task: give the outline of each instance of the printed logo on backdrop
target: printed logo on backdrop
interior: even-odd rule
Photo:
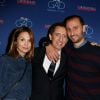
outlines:
[[[35,5],[36,4],[36,0],[17,0],[17,4],[28,5]]]
[[[92,0],[81,0],[81,5],[77,5],[77,10],[89,12],[96,12],[96,3],[93,4],[91,1]],[[94,1],[95,1],[96,0],[94,0]]]
[[[46,29],[47,29],[52,25],[48,24],[45,24],[44,27]]]
[[[15,25],[18,27],[27,26],[25,27],[30,27],[31,29],[32,25],[32,21],[28,18],[24,17],[21,17],[15,21]]]
[[[2,19],[0,19],[0,25],[3,25],[4,24],[4,20]]]
[[[48,11],[59,12],[64,12],[65,6],[65,5],[64,1],[60,0],[50,0],[48,3],[48,10],[47,8]]]
[[[86,38],[91,39],[92,38],[93,40],[93,37],[94,31],[92,27],[88,25],[86,25],[85,34]]]
[[[0,6],[4,6],[6,2],[6,0],[0,0]]]
[[[96,12],[96,8],[95,7],[85,6],[77,6],[77,9],[82,11],[95,12]]]

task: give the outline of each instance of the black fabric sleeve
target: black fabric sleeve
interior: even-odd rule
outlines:
[[[39,47],[45,47],[49,45],[51,43],[50,40],[49,41],[47,37],[42,37],[39,42]]]

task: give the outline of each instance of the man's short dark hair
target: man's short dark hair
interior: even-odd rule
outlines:
[[[85,23],[82,17],[78,15],[73,15],[66,17],[63,22],[66,27],[66,25],[67,21],[71,20],[75,18],[79,19],[79,20],[81,24],[81,25],[85,25]]]

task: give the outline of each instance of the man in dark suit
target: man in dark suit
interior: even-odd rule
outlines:
[[[53,24],[48,30],[48,32],[47,36],[55,49],[59,54],[60,59],[56,62],[56,65],[53,71],[53,74],[51,78],[49,75],[49,67],[51,63],[51,62],[47,57],[45,52],[45,48],[39,48],[39,47],[35,49],[35,53],[34,58],[32,64],[33,64],[33,68],[32,72],[33,70],[32,81],[33,79],[32,84],[32,100],[64,100],[64,77],[65,77],[67,72],[66,72],[67,70],[66,65],[65,63],[67,55],[66,57],[65,54],[60,50],[64,47],[68,40],[65,27],[64,26],[62,23],[57,23]]]

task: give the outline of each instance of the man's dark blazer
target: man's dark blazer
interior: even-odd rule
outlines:
[[[33,70],[32,78],[33,82],[32,80],[32,100],[64,100],[64,90],[63,85],[64,87],[63,83],[64,85],[64,77],[67,76],[67,73],[66,70],[67,72],[66,68],[67,70],[66,66],[67,68],[66,63],[66,58],[64,54],[62,52],[61,54],[61,58],[60,65],[58,69],[53,78],[53,79],[50,80],[43,67],[43,62],[45,54],[45,49],[43,48],[36,48],[35,51],[34,60],[32,61],[33,67],[32,72]]]

